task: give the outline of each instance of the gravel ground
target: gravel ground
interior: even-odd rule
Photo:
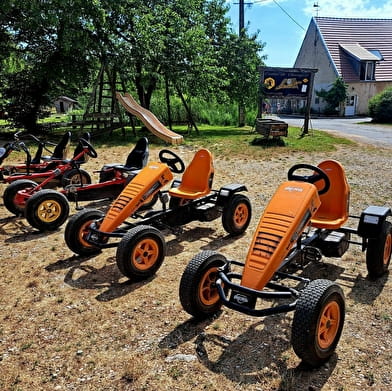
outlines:
[[[392,357],[392,283],[388,275],[376,281],[368,281],[364,254],[359,246],[352,246],[342,259],[324,259],[323,263],[311,266],[303,272],[313,278],[328,278],[337,282],[345,293],[347,310],[344,330],[335,355],[321,368],[310,371],[303,370],[290,345],[291,313],[261,319],[243,315],[225,308],[218,317],[197,324],[182,310],[178,297],[178,285],[183,271],[190,259],[201,250],[208,249],[218,251],[230,258],[243,260],[260,215],[279,183],[286,179],[287,171],[294,163],[317,164],[325,158],[337,159],[344,165],[351,188],[351,213],[358,214],[370,204],[392,206],[392,167],[391,148],[379,149],[360,144],[342,147],[331,153],[280,153],[274,157],[261,158],[215,156],[215,189],[227,183],[238,182],[247,184],[253,209],[253,217],[247,232],[240,238],[231,238],[226,235],[219,220],[209,223],[190,223],[179,236],[167,235],[168,251],[166,259],[154,278],[141,282],[127,280],[117,269],[114,249],[108,249],[94,257],[77,257],[64,245],[64,227],[52,233],[36,233],[23,218],[15,218],[0,204],[0,319],[0,389],[5,390],[227,390],[291,390],[300,391],[331,390],[369,390],[386,391],[392,388],[390,365]],[[92,171],[99,168],[103,162],[123,161],[130,147],[98,149],[100,161],[91,159],[86,168]],[[187,163],[195,151],[188,147],[178,146],[177,151]],[[156,157],[158,150],[152,148],[151,157]],[[0,192],[6,187],[0,184]]]

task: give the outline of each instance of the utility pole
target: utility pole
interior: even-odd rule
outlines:
[[[241,36],[243,35],[244,27],[244,0],[240,0],[239,3],[239,36]]]
[[[239,35],[240,39],[243,37],[244,33],[244,0],[239,0]],[[243,105],[239,103],[238,112],[238,124],[240,127],[245,126],[245,109]],[[242,58],[240,58],[241,62]]]

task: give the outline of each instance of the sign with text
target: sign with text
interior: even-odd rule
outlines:
[[[290,97],[307,98],[311,92],[311,88],[313,80],[314,74],[317,70],[311,69],[285,68],[270,68],[264,67],[260,69],[261,73],[261,79],[260,77],[262,95],[271,98],[286,98]]]

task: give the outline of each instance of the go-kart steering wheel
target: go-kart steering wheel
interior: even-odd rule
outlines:
[[[169,150],[164,149],[159,152],[159,158],[162,163],[167,164],[170,169],[173,173],[180,173],[184,172],[185,168],[185,165],[181,158],[173,152]],[[164,155],[169,155],[170,157],[166,156]]]
[[[330,181],[326,173],[321,169],[319,167],[308,164],[296,164],[289,169],[288,174],[288,180],[294,180],[311,183],[313,184],[321,180],[325,181],[324,182],[324,187],[318,190],[318,194],[320,195],[325,193],[329,190],[330,186]],[[313,174],[308,176],[304,175],[294,175],[294,172],[300,169],[305,169],[312,170]]]
[[[87,148],[87,155],[88,155],[93,158],[96,158],[98,155],[94,148],[93,147],[88,141],[83,138],[80,138],[79,140],[84,149],[86,146]]]

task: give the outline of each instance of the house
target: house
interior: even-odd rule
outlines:
[[[347,116],[354,115],[366,115],[368,110],[368,102],[370,98],[392,85],[392,19],[370,19],[348,18],[314,17],[310,23],[293,67],[315,68],[319,70],[315,75],[311,106],[313,111],[322,112],[326,105],[313,91],[328,90],[337,77],[341,77],[348,86],[347,92],[348,96],[343,114]]]
[[[62,113],[66,113],[69,111],[74,109],[74,107],[78,102],[75,100],[66,96],[60,96],[55,100],[54,105],[58,114]]]

